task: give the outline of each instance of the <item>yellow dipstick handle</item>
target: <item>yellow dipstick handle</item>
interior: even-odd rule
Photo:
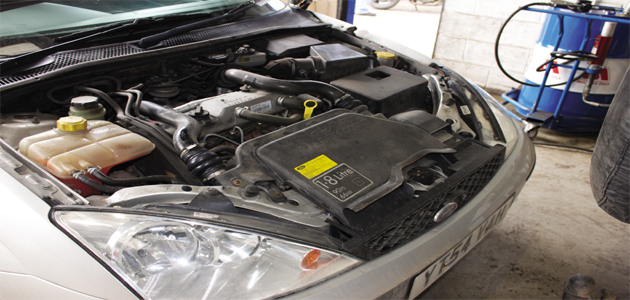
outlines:
[[[305,112],[304,110],[304,115],[303,119],[305,120],[310,118],[311,117],[314,110],[317,107],[318,103],[314,100],[308,100],[304,102]]]

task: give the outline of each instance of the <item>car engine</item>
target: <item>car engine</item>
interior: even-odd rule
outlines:
[[[27,89],[13,89],[3,94],[0,136],[7,145],[66,185],[89,206],[165,211],[185,210],[203,213],[234,214],[300,226],[325,233],[350,253],[363,258],[377,257],[416,237],[441,221],[435,214],[447,204],[461,207],[491,180],[503,161],[505,147],[482,142],[482,120],[477,119],[469,86],[461,85],[440,67],[419,65],[399,55],[389,66],[375,55],[375,51],[385,51],[325,33],[280,35],[236,42],[185,54],[177,53],[132,63],[84,69],[35,84]]]

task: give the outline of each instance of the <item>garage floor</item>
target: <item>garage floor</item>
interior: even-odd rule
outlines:
[[[431,287],[417,299],[561,299],[565,282],[574,274],[583,273],[591,275],[595,280],[598,288],[604,288],[622,299],[630,299],[630,226],[611,217],[597,206],[592,194],[589,181],[589,169],[591,156],[588,152],[543,146],[536,146],[537,161],[534,172],[503,221],[475,248]],[[597,136],[561,134],[542,129],[535,141],[573,145],[592,149]]]

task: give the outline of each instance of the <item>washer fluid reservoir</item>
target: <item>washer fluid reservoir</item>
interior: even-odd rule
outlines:
[[[83,184],[72,177],[71,173],[78,170],[85,170],[88,166],[100,167],[102,172],[107,173],[111,167],[136,158],[149,154],[155,147],[150,141],[143,137],[119,126],[106,121],[93,120],[87,121],[83,117],[73,116],[60,118],[57,122],[57,128],[24,138],[19,142],[19,151],[24,155],[45,169],[73,189],[86,196],[100,192]]]

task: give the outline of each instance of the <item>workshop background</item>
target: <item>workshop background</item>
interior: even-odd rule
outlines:
[[[595,278],[596,288],[602,288],[622,299],[630,299],[630,226],[611,217],[597,206],[592,193],[589,178],[590,161],[597,134],[561,133],[541,128],[534,142],[559,144],[582,148],[588,151],[536,145],[537,161],[535,169],[524,189],[504,220],[491,234],[417,299],[561,299],[565,284],[571,276],[580,273],[587,274]],[[520,86],[501,73],[494,59],[494,46],[497,33],[508,16],[518,8],[534,1],[514,0],[445,0],[438,6],[420,5],[416,7],[408,1],[402,0],[390,10],[371,9],[377,16],[354,16],[353,23],[361,30],[368,30],[414,49],[453,69],[493,94],[501,102],[500,94]],[[503,67],[521,81],[531,58],[536,41],[540,34],[545,15],[533,12],[520,12],[507,26],[501,40],[499,49]],[[620,7],[629,3],[621,0],[594,1],[594,4]],[[315,7],[328,7],[329,14],[334,14],[332,0],[315,0]]]
[[[488,91],[496,93],[502,93],[517,85],[504,76],[497,66],[494,57],[494,47],[497,34],[501,26],[508,16],[519,7],[536,1],[526,0],[444,0],[433,58],[455,70],[467,78]],[[546,15],[539,13],[523,11],[518,13],[510,22],[502,36],[499,51],[504,68],[520,80],[524,80],[524,74],[532,55],[535,43],[540,34]],[[610,0],[606,1],[595,1],[598,5],[621,6],[627,4],[627,0]]]

